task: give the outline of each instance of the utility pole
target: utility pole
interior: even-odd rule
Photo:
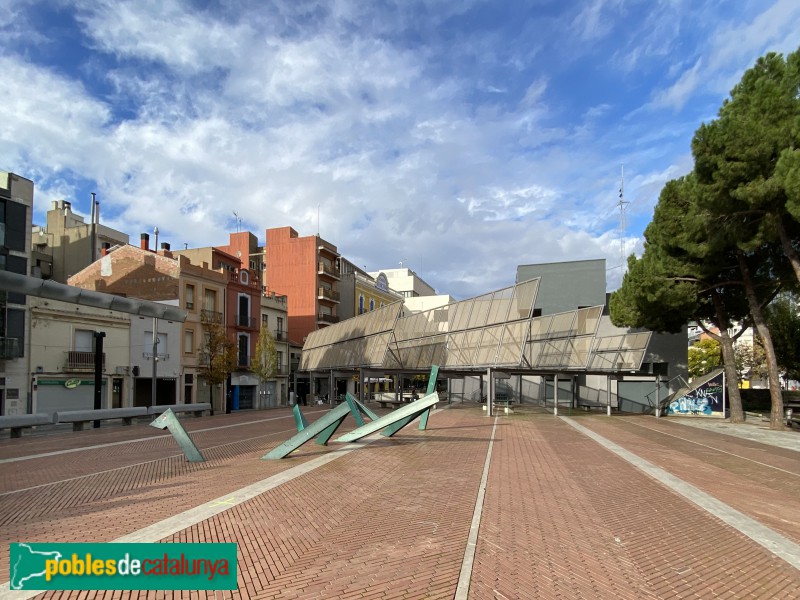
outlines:
[[[630,203],[624,200],[624,163],[621,166],[621,181],[620,185],[618,206],[620,213],[620,246],[621,268],[624,273],[627,258],[626,253],[625,233],[626,231],[625,212],[625,206]]]
[[[152,373],[151,396],[151,405],[156,407],[157,401],[157,357],[158,335],[157,331],[158,327],[158,319],[154,317],[153,320],[152,354]]]

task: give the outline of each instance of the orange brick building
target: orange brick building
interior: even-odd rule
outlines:
[[[300,237],[294,228],[288,227],[266,229],[266,245],[264,251],[264,283],[269,290],[288,297],[288,337],[291,342],[302,345],[306,336],[317,329],[338,322],[337,308],[340,301],[338,286],[340,279],[340,255],[335,246],[317,235]]]

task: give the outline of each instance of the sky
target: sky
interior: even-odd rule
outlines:
[[[43,225],[52,200],[65,199],[89,222],[91,193],[95,191],[103,224],[128,234],[136,246],[141,232],[155,232],[174,249],[227,244],[229,232],[250,231],[263,243],[266,228],[292,226],[301,236],[321,234],[348,260],[369,271],[408,266],[440,293],[462,299],[514,284],[517,265],[605,258],[608,292],[620,286],[625,256],[642,251],[643,235],[664,182],[692,171],[691,139],[698,126],[712,119],[745,70],[766,52],[792,53],[800,44],[800,3],[795,0],[491,0],[371,0],[77,1],[0,1],[0,68],[4,87],[0,110],[0,167],[35,181],[34,223]]]

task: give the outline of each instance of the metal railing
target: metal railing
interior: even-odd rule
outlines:
[[[19,338],[0,337],[0,359],[11,359],[20,357]]]
[[[336,269],[324,262],[320,261],[318,264],[318,274],[322,274],[330,276],[336,278],[340,278],[340,272]]]
[[[200,312],[201,321],[205,323],[222,323],[223,316],[221,312],[206,309],[202,309]]]
[[[250,356],[247,354],[239,354],[238,356],[237,365],[240,367],[249,367],[250,365]]]
[[[79,351],[67,351],[67,356],[65,364],[65,368],[68,370],[94,370],[95,366],[95,352]],[[102,367],[105,371],[105,352],[102,355]]]
[[[283,331],[276,331],[274,334],[274,339],[279,342],[283,342],[287,341],[288,337],[287,336],[287,332]]]
[[[251,317],[247,315],[240,314],[237,318],[237,325],[240,327],[249,328],[253,329],[257,328],[257,319]]]
[[[318,321],[326,323],[331,323],[331,324],[339,322],[339,317],[336,315],[327,314],[323,313],[318,313]]]
[[[322,286],[318,288],[318,298],[330,300],[338,302],[340,300],[340,296],[339,292]]]

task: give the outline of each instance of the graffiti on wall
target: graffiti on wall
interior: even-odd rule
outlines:
[[[724,397],[723,374],[721,373],[712,379],[671,402],[668,407],[668,414],[683,415],[704,415],[713,416],[716,412],[716,416],[724,416]]]

